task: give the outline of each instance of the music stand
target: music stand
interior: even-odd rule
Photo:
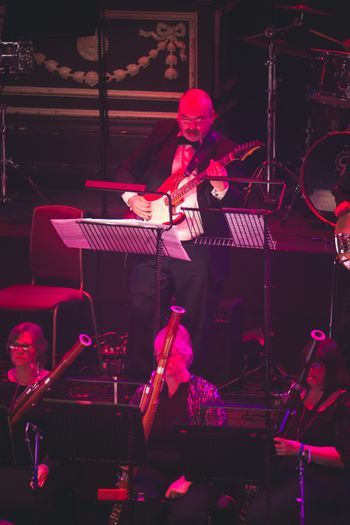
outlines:
[[[86,401],[75,401],[62,399],[44,398],[41,403],[40,426],[46,435],[48,446],[58,451],[64,458],[74,461],[100,461],[120,464],[137,463],[142,460],[145,452],[145,444],[141,416],[139,408],[133,405],[117,405],[113,403]]]
[[[185,468],[185,477],[189,480],[206,480],[229,481],[266,486],[271,483],[271,465],[276,455],[271,432],[267,429],[257,428],[242,428],[207,426],[195,426],[187,425],[179,427],[179,433]]]
[[[186,480],[205,480],[226,481],[264,487],[266,488],[266,524],[270,523],[272,503],[270,490],[273,478],[273,466],[277,457],[273,443],[272,432],[268,429],[254,428],[247,429],[228,427],[206,426],[193,426],[187,425],[179,428],[180,439],[182,443],[182,455],[184,459]]]
[[[163,256],[175,257],[184,260],[190,260],[178,237],[177,233],[173,228],[171,198],[165,192],[150,192],[153,194],[166,196],[169,202],[169,225],[158,225],[134,219],[86,219],[52,220],[52,224],[63,241],[68,247],[84,249],[91,249],[95,251],[150,255],[155,255],[155,297],[154,320],[154,335],[158,332],[160,325],[160,294],[161,262]],[[103,191],[116,191],[122,193],[133,189],[141,193],[138,185],[122,185],[118,183],[104,183],[98,184],[99,181],[88,181],[86,187]]]
[[[258,185],[271,185],[282,188],[277,207],[273,210],[261,209],[227,208],[214,209],[182,208],[186,215],[187,225],[194,238],[195,243],[209,246],[257,249],[262,249],[264,253],[264,276],[263,280],[264,294],[264,343],[265,399],[266,405],[270,407],[270,368],[271,364],[270,349],[270,305],[271,283],[271,267],[270,252],[276,249],[276,243],[273,239],[268,222],[270,217],[279,213],[285,190],[285,183],[280,181],[260,181]],[[226,227],[226,231],[220,234],[208,235],[203,234],[202,221],[209,214],[213,216],[213,214],[224,216]],[[250,179],[234,179],[226,178],[237,183],[250,181],[249,183],[254,184]],[[266,416],[268,424],[269,415],[267,412]],[[225,386],[231,385],[230,381]]]

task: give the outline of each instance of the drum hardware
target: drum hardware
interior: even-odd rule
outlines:
[[[346,109],[350,107],[350,53],[343,51],[338,51],[319,49],[312,49],[312,85],[309,94],[309,98],[319,103],[329,105]]]
[[[6,166],[7,162],[6,157],[6,116],[5,118],[6,110],[6,106],[1,105],[0,110],[1,108],[1,173],[0,204],[4,204],[10,200],[7,194],[7,181]]]
[[[275,39],[275,46],[276,54],[284,54],[301,58],[310,59],[311,55],[309,50],[301,48],[296,47],[295,45],[291,45],[285,38],[280,37]],[[245,37],[240,37],[239,40],[248,44],[261,48],[268,48],[269,44],[264,33],[258,33],[258,34]]]
[[[350,39],[347,39],[343,41],[340,40],[318,31],[317,30],[309,29],[309,32],[315,35],[325,39],[340,46],[346,51],[350,51]]]
[[[277,91],[277,81],[276,68],[277,54],[276,43],[282,35],[301,27],[303,23],[301,19],[297,18],[290,25],[278,28],[267,27],[263,34],[255,35],[246,39],[247,43],[250,40],[255,41],[263,35],[268,43],[268,57],[265,63],[267,70],[267,124],[266,159],[261,165],[257,167],[251,179],[264,180],[268,182],[276,180],[276,174],[277,168],[289,176],[291,172],[276,159],[276,113]],[[274,189],[272,185],[266,184],[266,189],[260,188],[263,195],[264,203],[270,204],[276,202],[277,197],[274,193]],[[244,200],[246,204],[250,196],[251,190],[249,186]]]
[[[128,333],[124,331],[118,332],[104,332],[99,337],[99,343],[102,368],[104,372],[106,372],[112,376],[120,376],[125,367],[126,353]]]
[[[50,203],[50,200],[45,196],[37,185],[30,176],[23,174],[19,167],[19,164],[11,159],[6,159],[6,105],[0,105],[1,117],[1,165],[0,188],[0,204],[5,204],[12,201],[14,197],[9,195],[8,186],[8,182],[7,167],[14,168],[19,175],[25,180],[33,191],[46,203]]]
[[[301,188],[306,203],[309,208],[316,216],[324,222],[334,227],[336,220],[334,213],[336,202],[331,188],[336,185],[350,155],[350,131],[330,133],[315,142],[307,152],[303,161],[301,169]]]
[[[25,74],[33,72],[33,47],[31,41],[11,42],[6,42],[0,41],[0,79],[2,82],[1,90],[4,89],[6,81],[13,78],[16,79]],[[0,204],[5,204],[11,201],[14,197],[10,197],[8,190],[8,176],[6,172],[7,166],[15,168],[18,173],[26,180],[29,185],[45,202],[49,203],[49,201],[30,177],[22,174],[19,170],[19,165],[12,160],[6,158],[6,105],[0,105],[1,117],[1,165],[0,188]]]
[[[304,2],[299,4],[294,5],[280,4],[275,4],[274,7],[277,8],[285,10],[290,10],[298,12],[302,17],[305,13],[308,14],[312,14],[324,16],[330,16],[330,13],[324,11],[318,10],[311,8],[308,4],[308,2]]]
[[[305,135],[304,146],[304,156],[314,142],[333,132],[340,132],[346,130],[348,126],[348,122],[350,118],[350,109],[345,109],[338,106],[322,104],[319,103],[314,100],[308,99],[308,115],[306,128],[304,128]]]
[[[29,73],[33,71],[33,54],[34,54],[32,42],[31,41],[9,42],[0,41],[0,78],[4,78],[6,80],[10,78],[17,78],[21,75]]]

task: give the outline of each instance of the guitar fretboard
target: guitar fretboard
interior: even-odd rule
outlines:
[[[218,161],[223,166],[225,166],[234,160],[239,160],[246,155],[250,154],[257,149],[263,145],[260,141],[252,141],[243,144],[239,146]],[[171,193],[171,198],[173,203],[180,201],[189,191],[204,181],[207,176],[207,170],[205,170],[197,175],[188,182],[177,189]]]

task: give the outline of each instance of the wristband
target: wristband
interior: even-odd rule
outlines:
[[[302,443],[300,443],[299,452],[298,450],[297,456],[297,460],[303,459],[302,458],[304,453],[305,445]]]

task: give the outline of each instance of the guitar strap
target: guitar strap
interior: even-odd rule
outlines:
[[[195,170],[197,170],[200,165],[209,155],[213,146],[217,140],[218,136],[217,131],[211,130],[205,138],[200,146],[196,151],[189,163],[184,173],[184,176],[187,177]]]

